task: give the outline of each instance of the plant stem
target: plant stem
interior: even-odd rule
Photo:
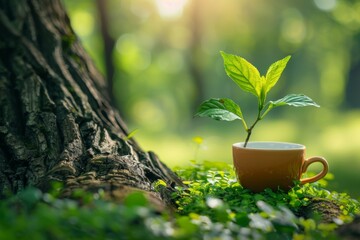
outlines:
[[[256,124],[262,119],[261,116],[261,109],[259,109],[258,115],[256,120],[255,121],[249,129],[247,129],[247,133],[248,133],[244,144],[244,148],[246,148],[248,142],[252,133],[252,131]]]
[[[265,112],[261,115],[261,119],[262,119],[269,113],[267,112],[271,112],[269,111],[273,109],[273,104],[269,104],[268,107]]]
[[[251,132],[250,128],[248,131],[248,135],[247,136],[244,144],[244,148],[246,148],[248,142],[252,132]],[[249,130],[250,130],[250,131],[249,132]]]

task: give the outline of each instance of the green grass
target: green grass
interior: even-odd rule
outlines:
[[[149,205],[145,197],[140,193],[129,194],[122,205],[106,201],[101,198],[105,194],[101,191],[95,194],[91,194],[80,191],[76,193],[77,200],[63,199],[57,198],[60,186],[55,186],[51,193],[44,193],[34,188],[29,188],[14,196],[0,202],[0,239],[131,239],[294,239],[335,239],[334,231],[339,225],[351,221],[354,215],[360,213],[360,204],[345,193],[331,192],[326,189],[327,180],[323,180],[317,183],[294,187],[289,193],[266,190],[259,194],[254,194],[243,188],[238,184],[231,166],[224,163],[205,162],[202,164],[192,163],[191,167],[175,169],[184,180],[187,188],[178,188],[173,197],[179,207],[175,213],[166,212],[160,214]],[[326,199],[338,205],[341,209],[340,214],[332,223],[322,223],[320,217],[316,215],[308,219],[298,216],[301,212],[314,198]],[[155,184],[157,189],[163,187],[164,183]]]

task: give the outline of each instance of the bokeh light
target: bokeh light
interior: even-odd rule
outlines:
[[[160,15],[165,18],[172,18],[181,16],[184,7],[186,3],[186,0],[156,0],[157,7]]]
[[[337,0],[314,0],[315,5],[320,9],[324,11],[329,11],[335,8],[336,4],[337,4]]]

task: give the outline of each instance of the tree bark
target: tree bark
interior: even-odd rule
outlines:
[[[103,42],[104,54],[103,61],[104,59],[105,66],[105,70],[108,89],[108,94],[110,98],[112,104],[115,105],[115,103],[113,95],[113,81],[115,69],[114,70],[113,56],[113,52],[115,45],[115,41],[111,35],[110,36],[109,27],[109,21],[107,15],[108,0],[96,0],[96,4],[97,10],[99,17],[100,29]]]
[[[81,188],[93,192],[103,188],[109,197],[122,198],[129,190],[136,189],[144,191],[153,199],[160,202],[168,200],[165,193],[163,196],[153,190],[152,184],[160,179],[166,182],[169,189],[176,184],[181,184],[179,178],[151,152],[144,152],[134,140],[126,140],[127,129],[118,112],[112,108],[108,95],[106,82],[96,69],[76,37],[60,0],[0,0],[0,196],[4,197],[8,193],[15,193],[30,185],[48,189],[50,181],[62,181],[65,187],[64,195],[68,197],[74,189]]]

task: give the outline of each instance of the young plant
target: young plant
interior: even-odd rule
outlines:
[[[258,99],[258,106],[257,117],[253,123],[249,128],[243,116],[240,106],[236,104],[233,100],[226,98],[212,98],[202,103],[195,115],[201,117],[209,117],[216,120],[226,121],[241,120],[247,135],[244,146],[246,147],[255,126],[261,120],[274,108],[287,105],[297,107],[311,106],[320,107],[310,98],[302,94],[289,94],[282,98],[275,101],[270,101],[266,102],[267,93],[275,86],[287,64],[291,56],[288,56],[274,63],[269,67],[265,76],[261,76],[257,68],[242,57],[221,52],[224,62],[225,70],[227,74],[243,91],[252,93]]]

